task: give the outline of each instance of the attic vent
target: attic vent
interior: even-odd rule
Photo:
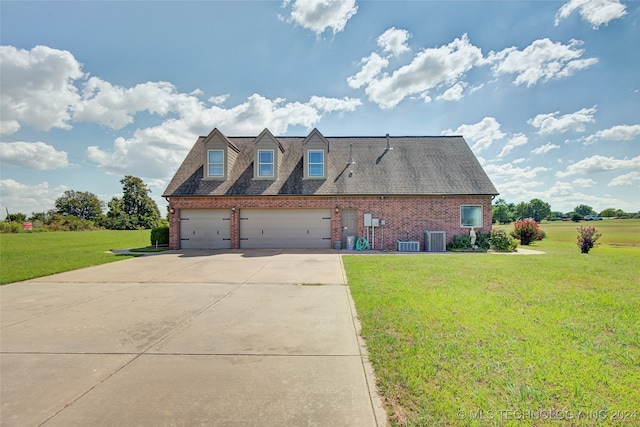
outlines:
[[[398,241],[398,251],[401,252],[418,252],[420,251],[420,247],[419,242],[415,241]]]
[[[433,232],[425,231],[424,235],[425,239],[425,252],[446,252],[446,231],[437,231]]]

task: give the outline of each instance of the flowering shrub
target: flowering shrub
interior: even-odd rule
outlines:
[[[498,251],[515,251],[518,245],[517,241],[508,235],[505,230],[501,229],[495,229],[491,231],[489,239],[491,248]]]
[[[581,248],[581,253],[589,253],[590,249],[596,245],[597,240],[601,237],[602,233],[597,233],[596,227],[578,227],[577,245]]]
[[[514,225],[514,230],[511,234],[514,238],[519,239],[521,245],[530,245],[532,241],[536,240],[539,236],[543,236],[542,235],[538,222],[530,218],[525,220],[516,221]]]

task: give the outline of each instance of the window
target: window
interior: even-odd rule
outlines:
[[[224,177],[224,150],[208,150],[208,177]]]
[[[461,227],[482,227],[482,206],[478,205],[464,205],[460,207],[461,219]]]
[[[308,172],[308,177],[324,177],[324,151],[318,150],[309,150],[307,158]]]
[[[258,177],[274,177],[274,150],[258,150]]]

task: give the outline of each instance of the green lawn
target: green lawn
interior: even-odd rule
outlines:
[[[553,425],[563,416],[563,425],[640,425],[640,262],[640,220],[612,220],[576,224],[570,222],[542,223],[548,237],[530,247],[547,253],[533,256],[488,254],[354,255],[343,257],[348,279],[380,389],[393,425],[455,426],[512,425]],[[603,233],[602,245],[583,255],[576,244],[576,226],[593,225]],[[615,415],[622,416],[622,423],[611,423]]]
[[[121,231],[101,230],[99,231],[60,232],[6,234],[0,234],[0,284],[4,284],[48,275],[94,265],[102,264],[130,257],[105,253],[109,250],[144,246],[150,243],[150,230]]]

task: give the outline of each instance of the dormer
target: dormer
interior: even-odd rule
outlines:
[[[204,140],[203,143],[205,155],[203,179],[210,180],[226,180],[237,158],[239,151],[238,147],[234,144],[215,127]]]
[[[279,166],[283,156],[284,149],[279,141],[273,135],[266,127],[255,140],[254,147],[254,179],[269,180],[276,180],[278,177]]]
[[[304,179],[326,179],[327,175],[327,161],[329,150],[329,143],[321,133],[316,128],[303,140],[303,149],[304,157],[303,161],[304,169]]]

